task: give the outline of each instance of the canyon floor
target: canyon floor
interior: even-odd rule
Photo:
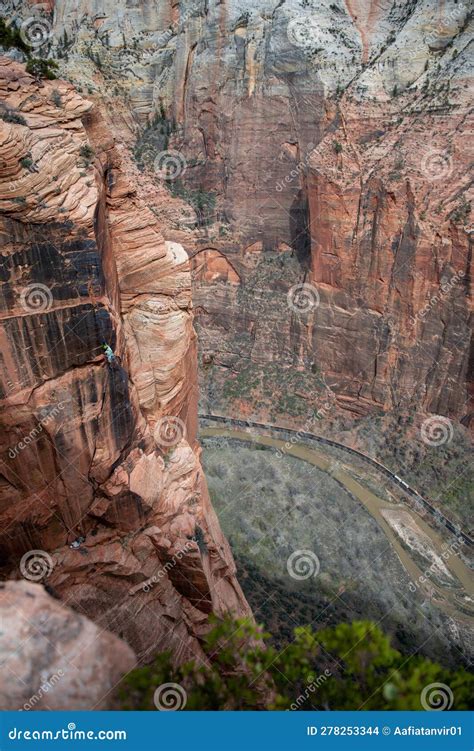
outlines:
[[[468,620],[473,603],[472,579],[464,548],[453,536],[435,529],[385,489],[377,493],[373,476],[327,453],[299,444],[290,446],[274,438],[225,429],[204,427],[199,435],[204,447],[203,460],[212,499],[224,531],[231,544],[243,588],[255,614],[282,645],[290,639],[294,627],[308,623],[320,626],[358,618],[371,618],[392,635],[399,648],[410,654],[419,652],[448,664],[469,663],[474,646]],[[290,572],[289,561],[298,555],[311,571]],[[315,555],[317,560],[316,570],[311,570]]]

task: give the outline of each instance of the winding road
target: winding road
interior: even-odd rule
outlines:
[[[409,591],[413,592],[420,587],[436,607],[447,615],[468,626],[472,623],[474,596],[472,573],[466,564],[456,552],[462,543],[458,541],[448,549],[439,534],[420,517],[414,518],[415,513],[412,508],[402,511],[399,503],[383,500],[353,477],[341,464],[306,443],[285,441],[272,436],[246,432],[233,426],[225,425],[219,419],[220,427],[202,427],[200,433],[201,442],[214,438],[233,439],[240,442],[257,444],[277,449],[281,456],[286,455],[308,462],[334,478],[352,497],[360,502],[376,521],[408,574],[410,581]],[[445,567],[449,580],[439,581],[433,573],[440,565]],[[400,530],[404,528],[409,530],[408,541]],[[424,549],[425,555],[420,558],[420,548]]]
[[[219,415],[199,414],[199,419],[222,424],[228,427],[241,428],[252,428],[258,430],[268,430],[281,435],[286,434],[290,436],[287,442],[291,447],[296,442],[290,437],[295,436],[298,440],[305,439],[341,449],[346,452],[356,456],[374,468],[398,486],[413,502],[417,510],[423,509],[434,517],[459,538],[467,545],[473,547],[474,539],[456,525],[429,501],[423,497],[413,488],[396,474],[380,463],[363,453],[344,444],[304,431],[300,431],[280,426],[233,418]]]

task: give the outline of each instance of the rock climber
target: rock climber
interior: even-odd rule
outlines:
[[[116,357],[113,351],[109,345],[105,342],[102,345],[103,350],[109,364],[112,364],[116,362]]]

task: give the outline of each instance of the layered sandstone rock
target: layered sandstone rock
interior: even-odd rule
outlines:
[[[25,552],[40,550],[49,555],[45,579],[69,605],[126,639],[142,662],[161,649],[172,649],[178,659],[202,655],[198,639],[210,611],[243,613],[249,612],[237,581],[231,554],[210,504],[195,439],[197,391],[195,342],[191,306],[191,279],[187,254],[181,245],[164,239],[158,220],[140,196],[146,180],[114,144],[112,128],[101,112],[64,81],[36,81],[20,64],[0,58],[0,229],[2,240],[1,317],[2,354],[0,540],[2,573],[7,577],[26,575],[21,564]],[[101,348],[105,340],[118,358],[108,365]]]
[[[169,142],[154,140],[155,154],[170,146],[179,150],[187,165],[175,185],[215,197],[215,208],[205,225],[192,230],[192,214],[182,219],[149,196],[162,217],[166,238],[183,243],[195,257],[195,296],[203,358],[202,388],[205,407],[297,421],[324,398],[330,385],[339,408],[352,415],[415,409],[467,420],[470,294],[469,209],[471,198],[463,167],[469,125],[468,86],[472,72],[468,54],[473,25],[467,3],[431,1],[396,3],[365,0],[308,2],[261,0],[257,3],[197,3],[187,7],[165,2],[151,9],[144,3],[103,3],[98,15],[88,1],[63,0],[49,18],[52,34],[48,49],[58,59],[65,74],[95,94],[111,97],[124,143],[132,149],[138,130],[158,111],[178,127]],[[316,287],[318,303],[302,313],[288,306],[287,291],[303,282]],[[151,379],[142,375],[139,390],[146,401],[153,400]]]
[[[101,630],[88,619],[66,607],[50,596],[41,585],[23,581],[0,584],[0,659],[2,666],[2,678],[0,682],[0,706],[2,710],[86,710],[111,708],[115,690],[122,676],[136,666],[136,659],[130,647],[111,633]]]

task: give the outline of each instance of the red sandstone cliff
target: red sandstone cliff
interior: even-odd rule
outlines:
[[[2,390],[1,395],[0,560],[4,577],[25,575],[25,553],[39,550],[47,581],[65,603],[124,638],[143,661],[160,650],[171,649],[178,659],[200,655],[199,636],[210,612],[249,612],[236,578],[233,560],[209,501],[195,439],[197,394],[195,340],[191,307],[191,279],[187,254],[179,244],[165,241],[155,215],[137,194],[137,171],[115,147],[112,128],[101,112],[65,81],[36,81],[21,64],[0,58],[0,173]],[[108,366],[101,348],[103,340],[111,345],[119,360]]]
[[[170,191],[195,201],[215,204],[203,221],[190,209],[173,210],[159,189],[145,198],[159,216],[166,239],[177,241],[195,256],[195,297],[200,347],[206,366],[200,374],[205,409],[244,411],[299,422],[322,398],[315,371],[330,385],[342,414],[354,415],[419,410],[469,422],[471,297],[470,208],[472,197],[464,163],[469,163],[469,84],[473,77],[468,53],[472,40],[472,13],[465,2],[420,0],[397,4],[367,0],[267,3],[196,3],[188,7],[166,2],[153,5],[104,0],[99,15],[88,1],[62,0],[43,16],[49,33],[40,53],[57,58],[63,74],[114,109],[114,126],[120,125],[124,151],[135,150],[141,139],[154,157],[170,147],[178,150],[184,167]],[[302,282],[315,285],[319,304],[302,317],[287,307],[287,291]],[[178,127],[168,143],[144,127],[158,115]],[[19,4],[17,23],[30,12]],[[145,376],[139,386],[143,396],[150,385]]]

